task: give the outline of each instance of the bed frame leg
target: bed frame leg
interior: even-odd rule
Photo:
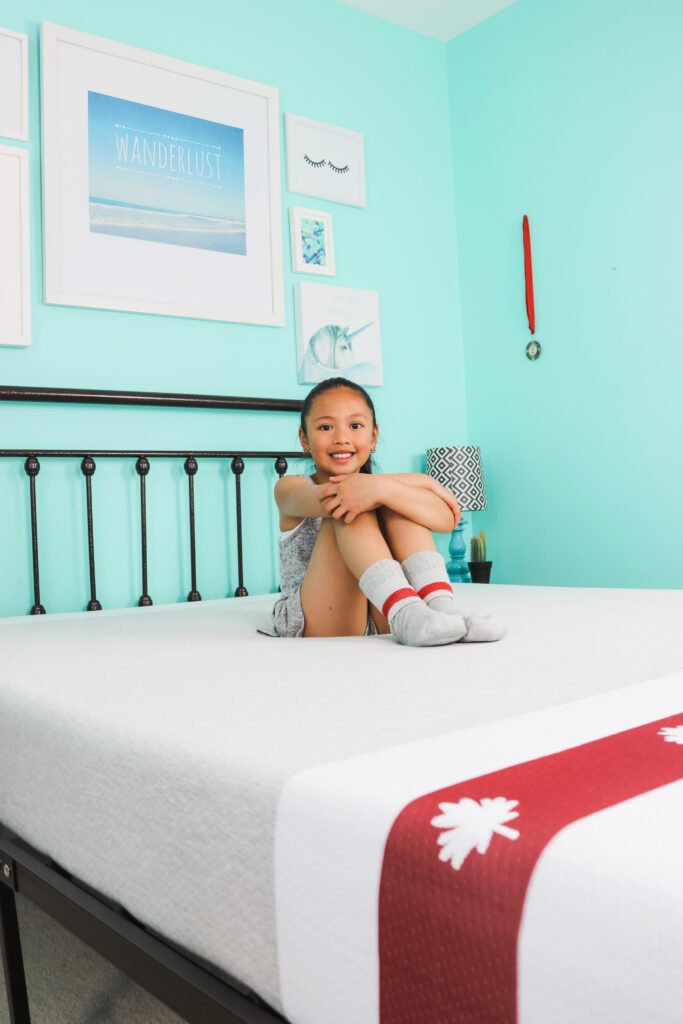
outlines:
[[[0,880],[0,939],[9,1012],[10,1024],[31,1024],[16,905],[15,892]]]

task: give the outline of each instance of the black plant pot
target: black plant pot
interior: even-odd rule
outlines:
[[[491,571],[492,563],[491,561],[485,561],[483,562],[468,562],[469,567],[472,580],[473,583],[489,583]]]

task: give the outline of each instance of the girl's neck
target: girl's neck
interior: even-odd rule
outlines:
[[[327,473],[318,469],[317,468],[311,478],[315,484],[320,485],[328,483],[332,474]],[[361,471],[355,469],[353,473],[341,474],[339,475],[353,475]]]

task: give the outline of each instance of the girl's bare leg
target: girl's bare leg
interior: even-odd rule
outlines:
[[[304,637],[361,636],[365,634],[368,614],[368,600],[358,586],[358,579],[369,566],[379,560],[393,557],[379,526],[377,516],[373,511],[360,514],[350,525],[334,519],[324,519],[301,587],[301,599],[305,622]],[[382,632],[390,632],[386,620],[377,612],[383,624]]]
[[[412,554],[422,551],[434,551],[436,548],[431,531],[386,507],[377,510],[381,528],[391,552],[391,556],[401,563]]]

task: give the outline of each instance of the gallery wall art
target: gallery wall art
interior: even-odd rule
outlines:
[[[0,137],[15,139],[22,141],[28,141],[28,36],[4,29],[0,29]]]
[[[295,298],[298,383],[316,383],[337,376],[343,376],[362,385],[382,385],[382,366],[379,298],[378,292],[302,282],[295,285]]]
[[[271,325],[283,324],[278,101],[277,89],[47,23],[42,26],[42,84],[44,169],[45,299],[52,303]]]
[[[331,215],[324,212],[296,207],[290,207],[290,228],[292,251],[292,267],[294,271],[329,276],[335,276],[335,264],[332,219]]]
[[[346,204],[362,207],[366,206],[365,185],[364,144],[363,136],[360,132],[287,113],[285,117],[287,170],[287,187],[289,191]]]
[[[29,218],[28,183],[28,156],[26,151],[17,147],[0,146],[0,262],[0,345],[26,346],[31,344],[30,307]]]

